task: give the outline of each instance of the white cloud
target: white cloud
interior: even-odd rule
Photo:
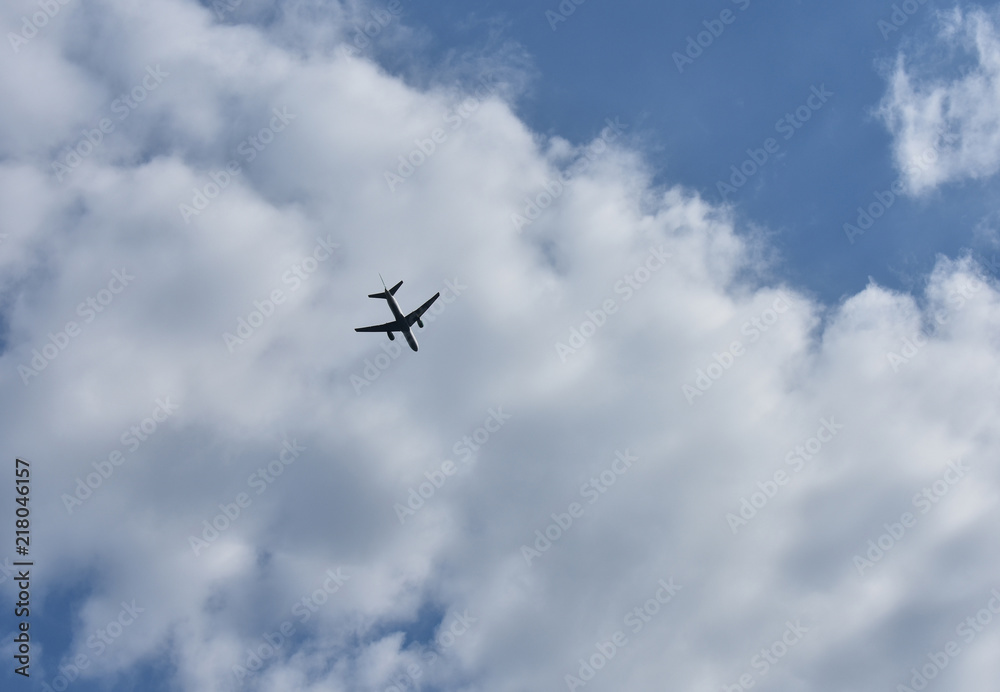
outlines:
[[[1000,40],[998,34],[996,13],[974,8],[967,11],[958,9],[941,16],[942,26],[933,50],[925,49],[909,60],[901,53],[890,78],[889,90],[880,106],[880,114],[894,138],[894,159],[908,190],[913,194],[923,194],[945,183],[992,176],[1000,167]],[[973,57],[972,67],[954,71],[947,77],[938,76],[939,67],[945,56],[959,54]]]
[[[15,140],[10,131],[33,119],[4,116],[3,187],[5,224],[3,301],[9,333],[2,361],[5,455],[33,460],[38,602],[81,582],[88,593],[69,613],[44,613],[72,630],[69,657],[85,653],[97,662],[84,675],[106,675],[167,658],[182,690],[224,689],[286,622],[294,629],[242,689],[383,690],[406,678],[427,689],[556,689],[620,629],[628,641],[585,689],[718,689],[745,676],[778,689],[891,689],[988,599],[999,565],[987,546],[997,507],[996,437],[1000,296],[975,263],[941,258],[921,296],[900,295],[873,284],[836,307],[818,304],[790,287],[753,284],[761,251],[727,213],[682,189],[655,190],[639,156],[621,141],[581,170],[556,202],[519,234],[509,220],[555,173],[551,157],[572,161],[570,144],[543,141],[521,123],[499,93],[469,102],[454,125],[467,94],[412,88],[364,60],[348,58],[318,39],[302,57],[283,47],[303,18],[289,14],[277,40],[263,27],[214,25],[210,11],[173,0],[155,0],[138,14],[125,2],[103,2],[97,28],[127,27],[130,39],[84,52],[59,50],[73,38],[53,27],[0,69],[7,84],[28,64],[39,86],[19,109],[46,115]],[[381,350],[378,335],[353,333],[354,327],[387,319],[384,304],[368,299],[379,273],[405,284],[396,296],[410,309],[449,280],[468,287],[373,384],[357,393],[349,379]],[[50,158],[108,112],[115,93],[158,63],[171,77],[63,182],[57,181]],[[870,570],[859,576],[854,560],[939,479],[956,457],[972,469]],[[402,527],[393,507],[450,457],[459,469]],[[998,635],[985,633],[948,670],[971,687],[996,680],[997,666],[979,655]],[[99,659],[86,640],[133,599],[146,610]],[[439,127],[448,135],[393,193],[383,175]],[[232,354],[222,338],[276,289],[285,299]],[[71,320],[82,330],[24,386],[18,370]],[[70,515],[62,499],[117,448],[123,461]],[[232,159],[241,171],[187,224],[179,211]],[[136,278],[87,323],[76,309],[124,267]],[[511,416],[466,463],[455,449],[497,406]],[[170,397],[179,407],[132,451],[121,436],[153,412],[158,397]],[[329,235],[341,247],[297,287],[283,277]],[[237,150],[284,106],[296,117],[251,159]],[[529,566],[521,552],[576,502],[582,511]],[[763,674],[751,659],[783,637],[790,620],[809,630]],[[475,621],[447,648],[419,628],[467,611]],[[249,500],[198,556],[189,543],[243,494]],[[635,610],[656,599],[663,579],[682,588],[635,632]],[[318,36],[340,36],[339,13],[330,11],[311,29]],[[287,439],[307,448],[292,463],[271,467]],[[85,89],[54,87],[93,64]],[[588,338],[563,362],[555,344],[574,344],[573,330]],[[616,450],[639,457],[626,473],[615,473]],[[334,593],[323,588],[329,569],[350,577]],[[593,330],[586,323],[610,302],[613,308]],[[60,660],[41,659],[50,682]],[[734,535],[727,513],[747,520]],[[654,271],[651,248],[669,256]],[[711,387],[698,387],[698,370],[711,374]]]

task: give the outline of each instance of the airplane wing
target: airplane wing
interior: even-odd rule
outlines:
[[[357,328],[354,330],[357,332],[386,332],[401,331],[401,327],[397,321],[393,321],[380,325]]]
[[[421,306],[406,316],[405,319],[408,326],[412,326],[429,308],[440,295],[439,291],[430,299]]]

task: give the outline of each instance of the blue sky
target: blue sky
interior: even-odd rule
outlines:
[[[411,0],[162,0],[45,4],[16,0],[1,9],[0,87],[17,97],[0,101],[0,437],[4,457],[32,462],[32,678],[13,673],[14,578],[0,570],[3,689],[351,692],[579,690],[896,690],[932,689],[993,690],[1000,671],[1000,566],[994,549],[1000,501],[1000,300],[997,195],[1000,137],[1000,6],[959,2],[867,3],[735,2],[422,2]],[[440,294],[417,334],[420,350],[354,328],[388,320],[378,276],[385,276],[405,312]],[[878,218],[851,242],[843,226],[860,223],[858,207]],[[13,517],[12,493],[0,493],[0,517]],[[384,25],[360,46],[358,28]],[[105,647],[94,637],[121,630]]]
[[[771,244],[781,254],[780,275],[829,302],[862,289],[870,276],[883,285],[911,291],[934,264],[937,252],[954,257],[965,249],[987,252],[972,230],[994,211],[995,182],[946,187],[931,200],[902,199],[864,238],[849,244],[842,225],[857,218],[857,206],[867,205],[898,176],[891,159],[891,135],[874,113],[885,92],[885,74],[899,52],[928,41],[936,32],[936,12],[952,5],[927,1],[894,32],[878,25],[892,19],[892,2],[851,2],[824,4],[785,1],[768,3],[702,3],[586,2],[553,28],[544,13],[559,6],[526,2],[478,3],[406,3],[407,16],[427,30],[429,60],[446,60],[448,55],[487,43],[517,42],[532,66],[530,85],[515,109],[537,131],[583,143],[596,135],[607,117],[619,117],[636,137],[657,183],[688,185],[714,202],[723,201],[716,185],[768,137],[777,137],[782,148],[748,184],[724,199],[735,204],[741,222],[766,226],[773,234]],[[775,123],[807,100],[811,87],[823,85],[835,96],[788,140],[775,132]],[[728,9],[733,19],[694,62],[678,70],[673,55]]]

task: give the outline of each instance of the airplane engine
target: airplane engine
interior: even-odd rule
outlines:
[[[390,341],[394,340],[395,338],[394,334],[391,332],[387,332],[388,337]]]
[[[421,319],[418,319],[417,321],[418,327],[423,328],[424,326],[424,325]]]

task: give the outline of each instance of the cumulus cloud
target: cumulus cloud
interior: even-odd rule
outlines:
[[[1000,167],[1000,41],[997,28],[997,12],[976,8],[967,10],[957,9],[940,16],[941,27],[934,46],[925,48],[909,59],[900,52],[889,80],[889,89],[880,107],[880,114],[893,136],[895,162],[910,193],[923,194],[945,183],[992,176]],[[940,65],[960,63],[964,57],[972,63],[950,70],[948,75],[941,75]]]
[[[968,689],[986,689],[997,677],[998,624],[956,634],[962,618],[988,608],[999,565],[990,542],[996,520],[1000,301],[994,276],[969,258],[941,258],[919,296],[871,285],[835,306],[767,277],[762,240],[738,227],[731,213],[680,187],[656,188],[625,127],[614,138],[596,122],[593,142],[546,141],[515,116],[502,64],[446,88],[410,86],[364,57],[336,49],[349,33],[341,9],[309,14],[298,3],[273,22],[220,21],[210,7],[172,0],[68,6],[0,68],[4,83],[37,85],[3,106],[4,322],[2,438],[7,457],[32,461],[36,617],[68,633],[64,643],[38,641],[37,675],[50,685],[83,655],[82,682],[162,671],[177,689],[328,690],[718,689],[752,682],[778,689],[893,689],[953,639],[961,646],[945,672]],[[378,272],[395,283],[404,309],[442,291],[416,352],[352,328],[389,319],[384,305],[365,296],[379,289]],[[110,40],[84,45],[74,27],[84,21]],[[16,2],[3,11],[9,28],[34,6]],[[534,204],[532,224],[517,229],[511,218]],[[297,31],[317,38],[289,47]]]

